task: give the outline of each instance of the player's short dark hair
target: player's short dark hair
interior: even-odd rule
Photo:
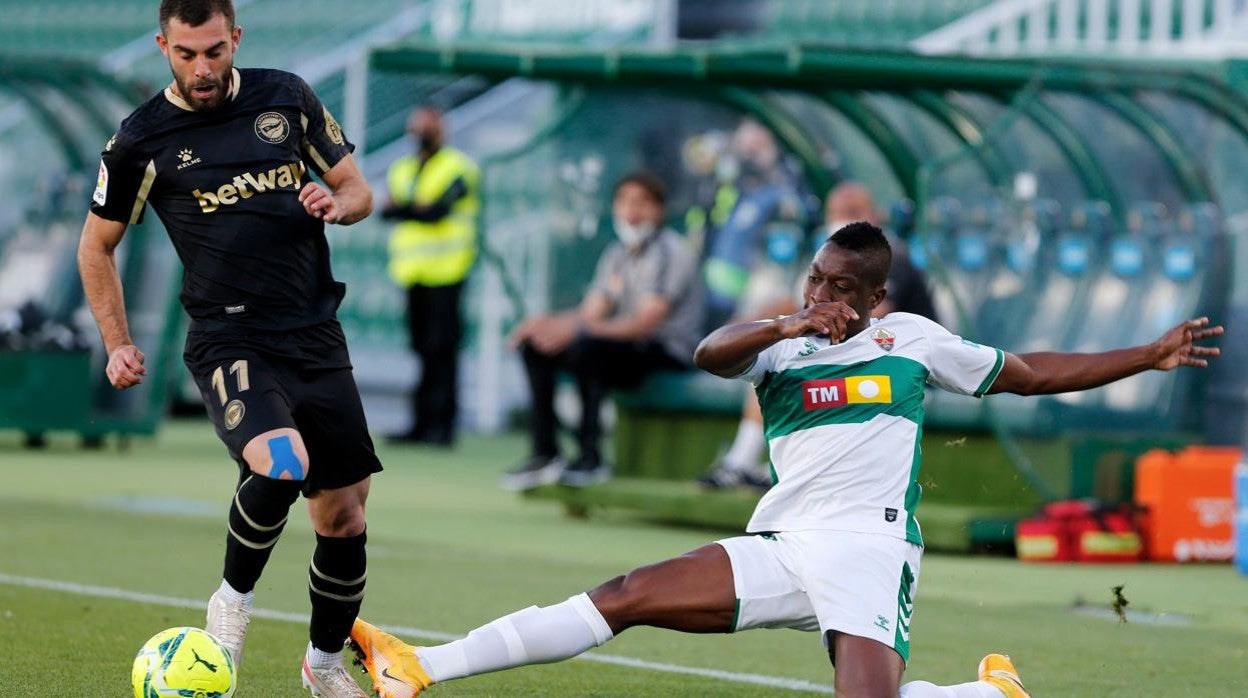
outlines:
[[[641,187],[646,193],[649,198],[661,207],[665,207],[666,199],[666,187],[660,178],[648,171],[633,171],[620,178],[616,183],[613,190],[613,198],[618,195],[621,189],[625,186],[631,184]]]
[[[232,0],[162,0],[159,12],[159,21],[162,33],[167,31],[169,20],[174,18],[195,28],[207,22],[214,15],[219,13],[224,16],[231,30],[235,27],[235,12]]]
[[[882,286],[886,283],[892,259],[892,250],[887,238],[880,228],[866,221],[859,221],[844,226],[835,232],[825,241],[824,246],[831,245],[850,251],[859,253],[865,260],[868,268],[864,270],[864,278],[874,285]]]

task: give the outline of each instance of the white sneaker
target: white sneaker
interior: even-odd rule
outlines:
[[[350,676],[342,664],[326,668],[312,668],[305,657],[302,666],[302,685],[311,691],[312,696],[320,696],[324,698],[369,698]]]
[[[533,455],[503,475],[502,484],[504,488],[513,491],[525,491],[557,482],[568,464],[561,456],[547,456]]]
[[[241,665],[244,641],[250,619],[251,607],[242,601],[232,602],[223,597],[219,591],[213,594],[208,603],[205,631],[214,636],[232,655],[236,672]]]

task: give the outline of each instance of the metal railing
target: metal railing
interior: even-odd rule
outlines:
[[[911,49],[927,54],[1020,55],[1084,54],[1138,56],[1177,59],[1212,58],[1248,55],[1248,0],[999,0],[912,42]]]

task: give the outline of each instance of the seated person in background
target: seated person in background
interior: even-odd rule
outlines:
[[[939,323],[925,275],[911,260],[906,243],[886,228],[885,234],[893,250],[893,259],[886,284],[887,296],[872,312],[872,317],[881,318],[892,312],[905,312],[920,315]],[[833,188],[828,197],[827,210],[827,234],[832,234],[848,224],[859,221],[864,221],[880,226],[880,217],[869,190],[861,183],[847,181]]]
[[[521,351],[532,393],[531,456],[504,477],[504,485],[512,489],[526,489],[558,481],[566,485],[585,486],[605,480],[611,475],[598,450],[601,433],[599,407],[608,388],[634,388],[649,374],[657,370],[690,368],[702,325],[703,295],[694,257],[678,234],[664,226],[665,189],[661,181],[651,174],[640,172],[627,175],[615,185],[612,207],[614,232],[619,238],[606,249],[598,263],[591,287],[578,308],[554,315],[537,316],[524,320],[511,336],[511,343]],[[580,395],[582,415],[577,435],[580,457],[569,463],[560,458],[556,435],[557,426],[554,408],[555,371],[565,370],[574,376]]]
[[[741,420],[733,443],[728,450],[698,482],[707,489],[721,489],[739,485],[758,490],[766,490],[772,485],[772,477],[767,468],[760,465],[765,445],[762,414],[755,392],[749,391],[746,396]],[[886,283],[887,294],[884,299],[872,312],[873,317],[881,318],[891,312],[909,312],[939,322],[924,274],[912,263],[904,242],[885,231],[894,254]],[[826,208],[826,232],[829,236],[852,222],[865,221],[878,226],[879,215],[869,190],[858,182],[846,181],[833,188],[828,196]],[[778,298],[769,306],[740,316],[737,321],[756,320],[791,314],[799,310],[798,293]]]
[[[765,239],[770,223],[785,222],[806,226],[817,208],[801,185],[800,180],[770,131],[752,119],[745,119],[733,134],[729,151],[724,157],[725,168],[736,174],[723,176],[732,183],[735,202],[725,221],[709,230],[704,271],[707,293],[707,311],[712,325],[718,326],[733,316],[740,316],[743,303],[748,303],[749,286],[753,283],[760,263],[765,257]]]

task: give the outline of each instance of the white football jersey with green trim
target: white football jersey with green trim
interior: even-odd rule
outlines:
[[[925,386],[929,384],[954,393],[983,396],[1001,371],[1004,361],[1003,351],[962,339],[931,320],[910,313],[893,313],[836,346],[820,336],[784,340],[766,348],[740,377],[754,384],[760,401],[776,484],[760,499],[747,531],[841,530],[888,535],[922,545],[922,538],[914,514],[922,492],[918,483]]]

